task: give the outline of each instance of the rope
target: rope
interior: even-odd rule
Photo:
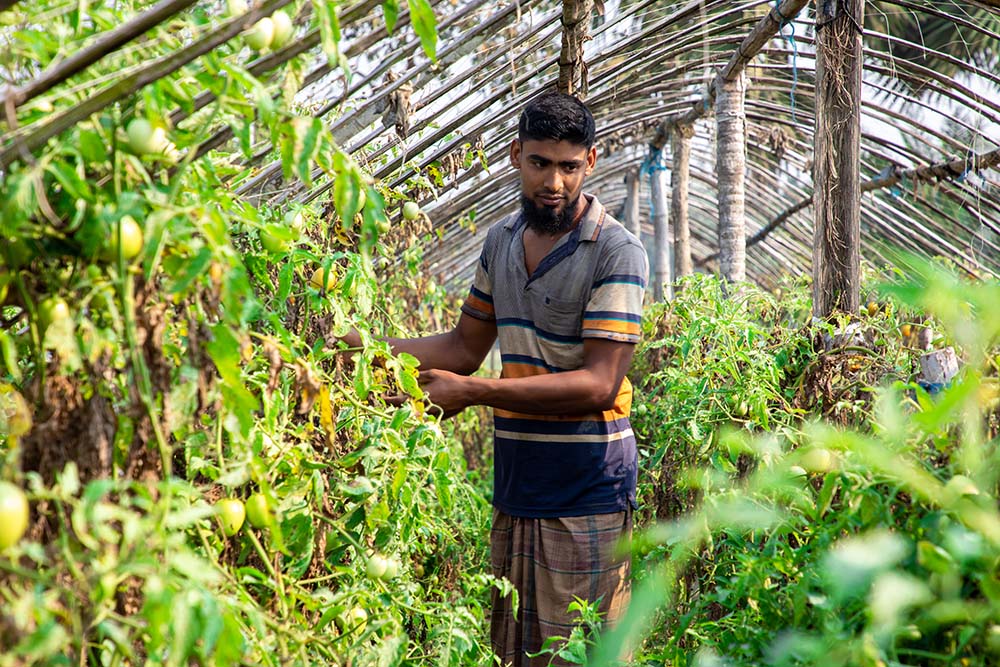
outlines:
[[[651,218],[655,218],[656,214],[655,202],[652,197],[653,187],[653,180],[655,172],[666,171],[670,168],[665,161],[665,157],[662,149],[658,149],[650,144],[648,155],[644,159],[640,166],[640,173],[645,174],[649,177],[650,205]]]
[[[798,80],[797,57],[798,59],[797,43],[795,39],[795,27],[793,21],[794,17],[787,17],[781,13],[779,8],[780,0],[773,0],[774,5],[773,10],[777,16],[781,18],[777,33],[786,39],[792,48],[793,52],[793,79],[790,96],[790,101],[793,123],[797,124],[797,120],[795,96]],[[785,26],[790,26],[790,33],[786,36],[783,31]]]

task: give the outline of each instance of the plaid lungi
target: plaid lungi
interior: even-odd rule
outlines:
[[[513,517],[494,509],[491,537],[491,560],[494,577],[507,577],[519,593],[519,608],[515,617],[511,595],[503,597],[495,588],[492,595],[491,632],[492,647],[504,667],[541,667],[550,664],[551,655],[530,659],[525,654],[538,652],[546,638],[554,636],[569,637],[576,614],[570,615],[568,608],[575,596],[592,602],[601,599],[599,607],[606,625],[613,625],[623,613],[630,597],[630,560],[615,558],[613,553],[618,542],[631,536],[631,511],[587,516],[544,519]],[[551,665],[570,664],[555,658]]]

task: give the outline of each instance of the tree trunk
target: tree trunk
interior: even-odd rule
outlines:
[[[717,119],[717,158],[716,163],[718,183],[720,270],[723,277],[730,282],[744,281],[746,274],[745,175],[746,167],[746,120],[744,102],[746,76],[741,72],[730,81],[717,80],[715,111]]]
[[[573,95],[581,99],[585,98],[588,91],[587,70],[583,55],[583,48],[589,32],[589,20],[594,0],[564,0],[562,18],[562,39],[559,65],[558,90],[563,93]]]
[[[672,281],[670,261],[670,253],[671,245],[668,221],[665,180],[666,170],[657,167],[658,159],[653,162],[653,168],[651,172],[651,184],[652,214],[654,231],[654,258],[655,264],[654,299],[658,301],[672,298]]]
[[[627,172],[626,177],[626,197],[623,209],[623,223],[627,230],[641,240],[640,203],[640,194],[641,172],[637,167]]]
[[[688,216],[688,195],[690,176],[689,172],[691,148],[691,139],[695,133],[692,125],[676,125],[671,132],[671,150],[672,154],[670,227],[674,230],[674,260],[677,278],[690,275],[693,271],[690,243],[690,232]]]
[[[816,120],[814,168],[813,172],[814,192],[813,315],[825,319],[837,310],[855,314],[860,306],[860,120],[862,57],[862,36],[858,26],[863,25],[863,0],[817,0]]]

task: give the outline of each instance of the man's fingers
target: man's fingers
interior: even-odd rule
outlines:
[[[384,401],[389,405],[396,406],[401,406],[406,403],[409,398],[409,396],[405,394],[396,394],[394,395],[387,395],[383,396]]]

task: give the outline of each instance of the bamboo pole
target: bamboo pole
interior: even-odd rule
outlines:
[[[813,315],[825,319],[837,311],[856,313],[860,303],[860,122],[861,97],[863,0],[817,0],[816,31],[817,29],[815,152],[813,175],[814,189]]]

